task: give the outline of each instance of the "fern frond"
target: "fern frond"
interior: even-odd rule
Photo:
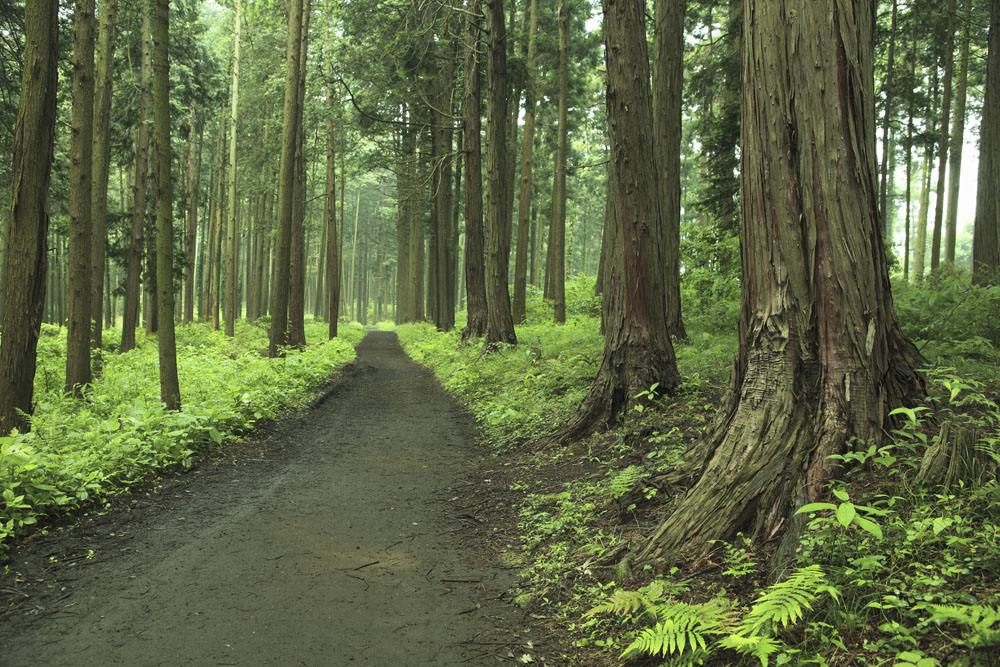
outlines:
[[[635,465],[631,465],[616,473],[609,481],[609,493],[612,499],[617,500],[621,498],[631,491],[638,483],[647,477],[647,473],[640,467]]]
[[[633,615],[641,611],[651,611],[654,605],[641,591],[617,590],[605,602],[592,608],[586,613],[585,618],[599,614],[608,613],[621,616],[626,615]]]
[[[742,655],[758,658],[762,667],[768,667],[770,656],[784,648],[783,644],[771,637],[757,635],[748,637],[734,634],[719,640],[718,645],[723,648],[731,649]]]
[[[829,584],[823,571],[818,565],[809,565],[796,571],[786,579],[769,587],[759,596],[750,610],[740,624],[737,634],[747,636],[759,634],[761,630],[770,625],[784,627],[794,624],[803,618],[804,610],[812,610],[812,604],[817,600],[819,592],[826,592],[835,598],[837,595],[836,589]]]
[[[734,613],[722,600],[714,600],[707,603],[694,605],[681,602],[670,602],[656,607],[656,614],[659,620],[655,625],[642,630],[633,642],[623,652],[622,657],[644,655],[665,657],[670,655],[681,656],[696,653],[708,655],[708,639],[714,635],[722,635],[730,631],[734,622]]]

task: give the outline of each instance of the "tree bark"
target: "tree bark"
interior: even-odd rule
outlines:
[[[292,209],[295,186],[295,156],[298,133],[297,122],[298,115],[299,65],[302,48],[303,0],[290,0],[287,36],[282,145],[280,162],[278,200],[278,226],[270,293],[269,357],[276,357],[288,341],[288,311],[289,265],[291,255]]]
[[[143,14],[142,23],[142,45],[139,82],[140,88],[139,115],[137,119],[133,181],[133,197],[130,228],[130,237],[123,311],[123,320],[120,350],[124,353],[135,348],[139,311],[144,231],[146,211],[146,193],[148,173],[148,159],[150,128],[148,121],[152,110],[151,27],[148,15]]]
[[[941,117],[939,126],[938,167],[934,217],[931,246],[931,271],[936,270],[940,262],[942,233],[944,213],[946,174],[949,149],[949,138],[952,97],[954,61],[954,42],[957,0],[950,0],[948,7],[948,25],[945,40],[945,61]]]
[[[985,96],[981,124],[977,200],[973,245],[973,279],[978,285],[1000,284],[1000,186],[1000,85],[1000,0],[991,0]]]
[[[235,0],[233,15],[233,55],[230,92],[229,129],[229,164],[227,185],[229,206],[226,227],[226,276],[225,315],[224,332],[226,336],[231,337],[235,335],[235,321],[238,315],[237,300],[238,270],[237,243],[238,228],[237,207],[237,187],[238,179],[237,156],[237,142],[239,122],[239,98],[242,10],[241,0]]]
[[[203,129],[200,115],[193,110],[190,120],[188,142],[189,151],[187,173],[187,201],[185,247],[185,263],[184,310],[183,321],[190,324],[194,319],[195,290],[196,278],[195,266],[197,249],[197,243],[201,158]]]
[[[161,400],[168,410],[180,410],[181,402],[177,366],[174,315],[173,255],[172,168],[170,125],[170,92],[168,51],[169,39],[169,0],[149,0],[147,10],[152,16],[153,89],[154,107],[154,139],[156,147],[156,267],[159,371]]]
[[[782,553],[795,541],[803,520],[793,518],[797,506],[823,496],[834,465],[827,457],[841,451],[849,438],[869,440],[881,438],[889,410],[923,394],[923,381],[915,370],[920,356],[900,331],[893,308],[876,197],[874,91],[871,5],[867,1],[801,2],[794,0],[747,0],[745,22],[742,152],[742,204],[743,298],[739,347],[731,390],[715,433],[689,454],[702,470],[699,480],[677,503],[639,556],[699,554],[711,548],[712,540],[732,538],[738,531],[764,543],[787,537]]]
[[[670,392],[679,384],[679,375],[666,320],[661,267],[656,247],[662,233],[663,218],[660,210],[659,179],[650,166],[656,164],[654,148],[649,139],[653,132],[653,114],[643,0],[604,0],[604,33],[607,76],[607,107],[611,153],[610,216],[616,238],[605,269],[606,334],[602,363],[589,392],[573,420],[555,436],[559,441],[576,438],[602,426],[616,424],[633,405],[644,400],[639,396],[656,385],[655,392]]]
[[[311,11],[311,0],[303,0],[303,11],[301,45],[298,73],[297,134],[297,143],[295,152],[294,185],[291,244],[290,248],[288,314],[288,344],[303,348],[306,344],[304,319],[305,313],[305,266],[306,168],[304,116],[308,39]]]
[[[94,105],[92,217],[93,224],[91,261],[92,291],[91,295],[92,317],[92,339],[95,350],[103,346],[104,304],[103,296],[106,261],[107,224],[108,208],[107,200],[110,164],[110,116],[113,86],[112,82],[117,10],[117,0],[104,0],[101,4],[95,69],[96,73]]]
[[[658,171],[660,175],[659,190],[660,208],[663,222],[659,241],[660,261],[662,272],[665,317],[670,335],[683,340],[686,336],[682,318],[680,291],[681,155],[681,133],[682,115],[685,0],[656,0],[655,11],[653,104],[654,108],[653,140]]]
[[[525,88],[525,117],[522,144],[522,155],[520,169],[519,198],[515,261],[514,290],[512,312],[515,323],[524,323],[526,316],[526,290],[528,274],[529,245],[531,233],[530,226],[530,216],[532,204],[535,122],[537,99],[537,76],[536,65],[538,13],[538,0],[531,0],[528,33],[528,42],[526,63],[527,81]]]
[[[54,149],[58,60],[58,0],[38,0],[25,5],[25,45],[18,113],[13,133],[12,210],[5,240],[7,253],[0,289],[3,305],[0,344],[0,435],[6,435],[14,428],[24,431],[30,427],[30,416],[33,406],[33,388],[37,361],[36,352],[45,301],[48,242],[48,216],[47,203]]]
[[[464,190],[465,236],[464,264],[467,311],[467,324],[461,335],[464,340],[482,337],[486,332],[487,313],[484,265],[484,239],[482,185],[481,109],[481,73],[479,55],[481,24],[481,0],[468,0],[466,19],[466,47],[464,67],[465,84],[463,106],[463,144],[465,151],[465,186]]]
[[[956,251],[958,197],[960,188],[961,168],[965,130],[970,42],[969,33],[969,18],[970,2],[966,0],[963,9],[959,62],[959,69],[956,86],[954,116],[949,145],[950,149],[946,216],[944,232],[944,262],[954,266]]]
[[[75,0],[74,23],[75,35],[73,57],[72,98],[72,128],[70,144],[69,223],[69,286],[65,391],[78,394],[91,382],[90,325],[92,314],[91,304],[92,196],[93,156],[95,0]]]
[[[432,236],[434,251],[432,258],[434,280],[429,286],[429,291],[434,297],[434,307],[431,314],[438,331],[450,331],[454,326],[454,306],[450,295],[449,270],[451,246],[452,194],[453,133],[452,128],[452,99],[454,88],[454,65],[455,51],[449,41],[445,46],[441,55],[434,87],[435,91],[432,113],[432,147],[433,159],[431,184],[432,188]]]
[[[559,0],[557,5],[559,44],[557,137],[552,212],[551,234],[553,265],[553,274],[551,295],[553,302],[554,322],[559,323],[566,323],[566,296],[565,291],[566,269],[566,209],[567,199],[566,184],[568,128],[568,99],[569,73],[568,54],[569,40],[568,33],[569,11],[566,0]]]
[[[507,126],[508,121],[507,38],[504,19],[503,0],[486,0],[488,8],[489,31],[488,50],[489,85],[488,118],[486,134],[488,195],[490,204],[485,215],[485,275],[487,302],[487,322],[485,342],[488,349],[501,343],[517,344],[508,289],[508,265],[510,245],[510,217],[507,193]]]

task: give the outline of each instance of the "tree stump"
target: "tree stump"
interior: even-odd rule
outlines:
[[[948,488],[960,482],[975,484],[982,483],[990,475],[996,474],[997,464],[988,453],[976,447],[983,432],[976,426],[959,420],[950,420],[943,423],[937,438],[924,454],[917,477],[918,482]]]

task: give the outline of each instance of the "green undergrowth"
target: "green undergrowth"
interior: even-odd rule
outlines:
[[[265,422],[306,404],[337,369],[354,360],[355,347],[365,333],[359,325],[341,326],[339,339],[326,341],[324,323],[307,324],[307,340],[315,342],[302,351],[292,350],[282,358],[266,359],[267,332],[261,325],[239,322],[233,339],[200,323],[177,327],[178,360],[183,410],[168,413],[159,400],[158,362],[155,338],[141,338],[138,348],[125,354],[107,351],[117,347],[117,332],[109,332],[101,358],[102,369],[82,401],[65,395],[62,390],[65,359],[65,331],[45,325],[38,346],[39,367],[36,377],[36,407],[31,431],[0,438],[0,545],[47,514],[65,511],[128,487],[160,469],[176,465],[189,466],[199,454],[219,447]]]
[[[674,492],[662,479],[713,423],[729,379],[736,340],[717,324],[732,324],[738,309],[733,302],[685,291],[689,340],[676,346],[684,386],[673,396],[659,398],[650,409],[629,416],[622,428],[559,448],[535,444],[570,416],[585,394],[602,355],[596,299],[585,281],[573,281],[567,325],[552,326],[549,307],[535,294],[530,303],[528,324],[517,328],[519,346],[484,355],[480,343],[463,344],[458,333],[439,333],[429,325],[406,325],[396,329],[406,350],[415,360],[433,369],[445,387],[471,411],[481,426],[484,444],[499,453],[511,474],[502,498],[520,543],[505,556],[522,571],[520,603],[546,619],[563,644],[566,664],[771,665],[775,664],[935,666],[1000,664],[1000,491],[993,471],[972,482],[943,487],[915,482],[923,456],[947,420],[976,430],[978,451],[997,459],[1000,415],[996,407],[1000,292],[995,288],[972,288],[958,276],[938,276],[925,286],[898,288],[896,300],[903,328],[925,354],[930,394],[919,409],[897,413],[900,426],[881,443],[855,443],[838,461],[838,479],[829,487],[829,502],[802,510],[806,526],[799,552],[775,572],[770,552],[739,535],[697,562],[636,564],[629,577],[619,566],[623,556],[643,544],[663,517]]]

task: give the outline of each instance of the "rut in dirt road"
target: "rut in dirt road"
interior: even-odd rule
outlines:
[[[505,601],[513,575],[485,559],[476,546],[465,541],[459,488],[473,481],[477,463],[473,427],[429,372],[407,359],[394,334],[371,332],[358,348],[357,368],[329,398],[303,416],[279,427],[262,445],[262,450],[283,452],[271,464],[227,465],[187,484],[178,499],[128,514],[125,519],[58,539],[100,543],[95,559],[45,568],[50,599],[0,620],[0,662],[6,667],[26,665],[495,665],[518,641],[507,628],[523,626],[521,613]],[[12,558],[12,569],[60,548],[60,544],[27,544]]]

